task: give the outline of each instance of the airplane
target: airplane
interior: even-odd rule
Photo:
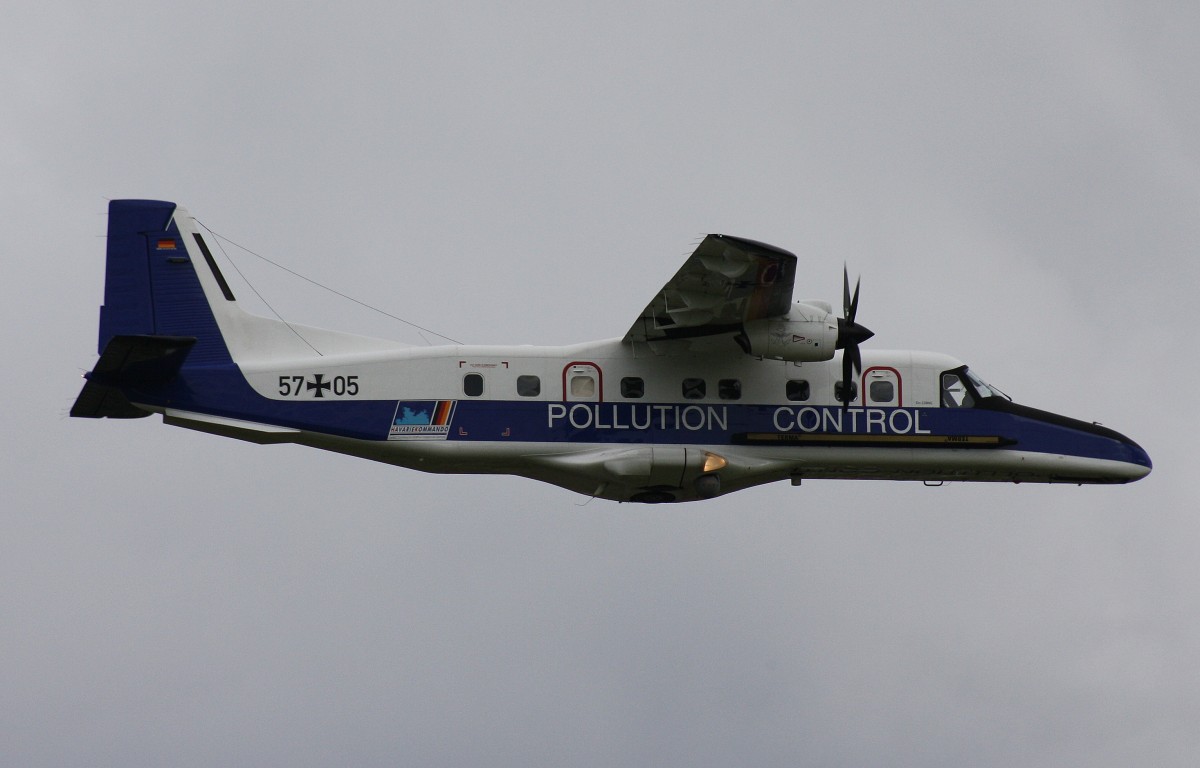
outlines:
[[[620,338],[568,346],[416,346],[283,322],[253,314],[241,307],[194,218],[173,202],[114,199],[109,206],[104,303],[100,311],[98,358],[70,412],[76,418],[135,418],[160,414],[164,423],[259,444],[292,443],[434,473],[498,473],[540,480],[593,498],[648,503],[696,501],[780,480],[841,479],[1097,484],[1128,483],[1151,473],[1151,459],[1137,443],[1110,428],[1017,404],[955,357],[931,352],[859,350],[874,334],[856,321],[859,292],[843,269],[843,317],[824,301],[792,301],[798,257],[772,245],[727,235],[708,235]]]

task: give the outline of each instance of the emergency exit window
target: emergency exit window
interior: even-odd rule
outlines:
[[[576,375],[571,377],[570,382],[570,394],[574,397],[587,398],[594,397],[596,393],[596,387],[595,380],[592,376],[584,375]]]
[[[895,397],[895,387],[893,382],[884,380],[886,381],[871,381],[869,387],[869,396],[872,401],[878,403],[887,403],[892,401]]]

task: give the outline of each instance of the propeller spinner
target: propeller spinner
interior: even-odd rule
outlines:
[[[838,319],[838,334],[836,342],[836,349],[843,349],[841,393],[843,408],[847,408],[852,398],[851,386],[856,373],[861,373],[861,357],[859,345],[872,337],[874,333],[855,321],[859,297],[860,277],[857,281],[852,296],[849,288],[848,271],[844,265],[844,286],[843,303],[844,317]]]

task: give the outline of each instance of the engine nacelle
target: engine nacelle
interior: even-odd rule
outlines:
[[[785,317],[746,322],[743,336],[740,340],[746,353],[766,358],[794,362],[824,361],[832,358],[835,352],[838,335],[837,319],[824,307],[797,303]]]

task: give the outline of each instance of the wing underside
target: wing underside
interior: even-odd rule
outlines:
[[[691,338],[738,332],[749,321],[785,315],[790,308],[797,258],[789,252],[763,243],[713,233],[706,237],[675,275],[650,302],[624,337],[627,342]]]

